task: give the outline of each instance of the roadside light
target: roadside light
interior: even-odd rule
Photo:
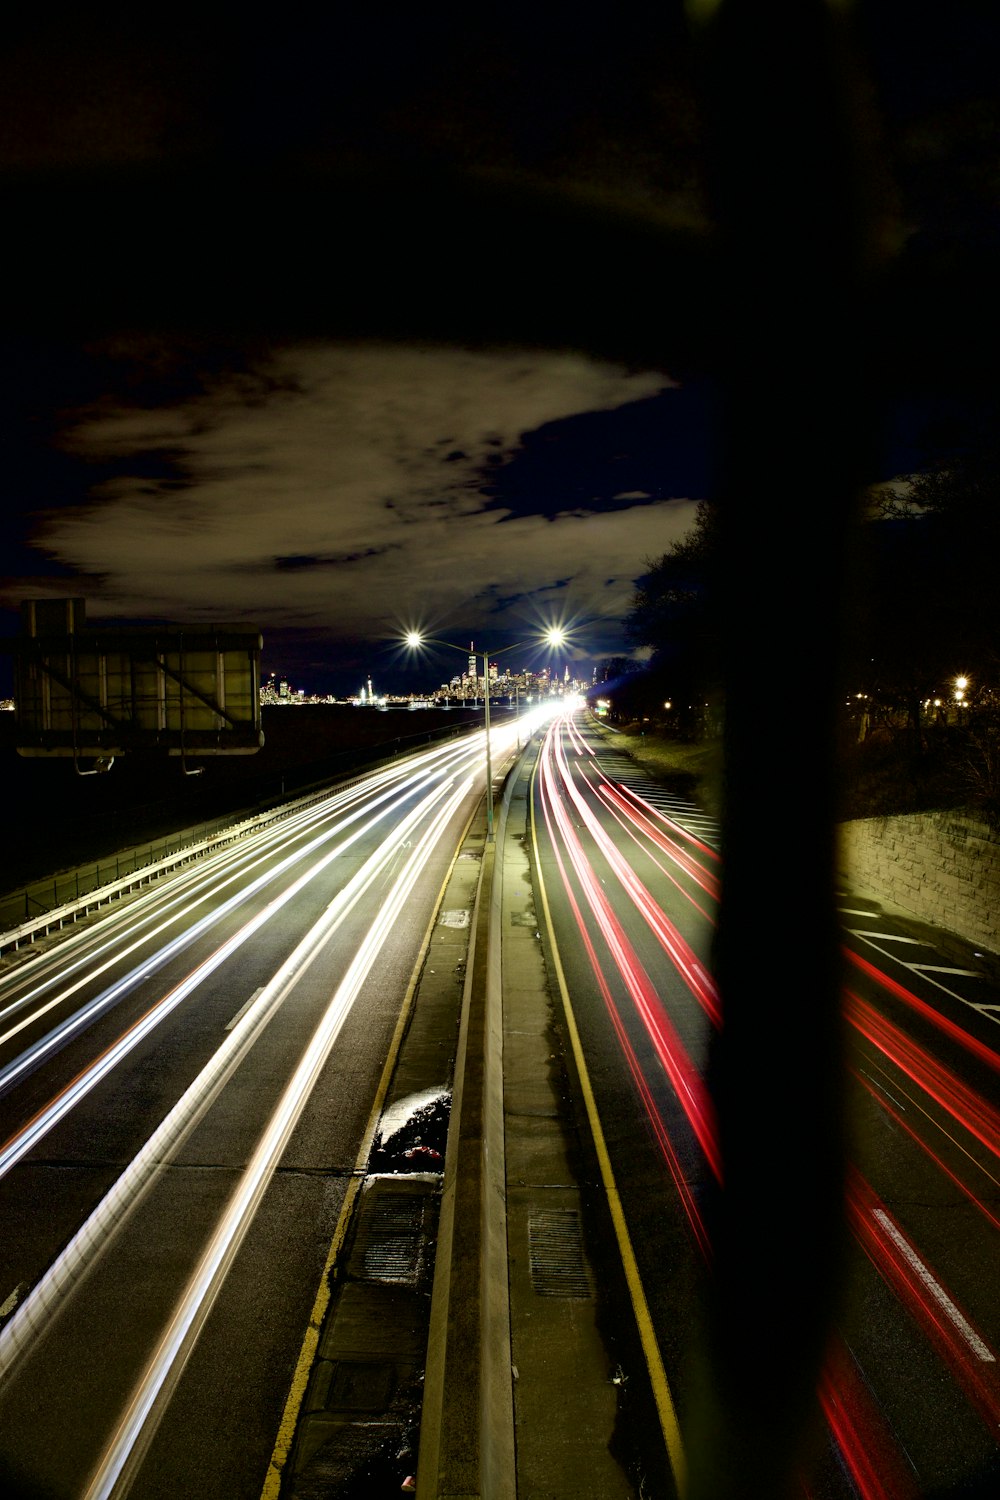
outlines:
[[[483,700],[486,761],[486,789],[487,843],[494,843],[494,821],[490,710],[491,672],[490,654],[483,652],[482,657],[482,677],[484,684]],[[415,649],[424,646],[439,646],[460,652],[466,656],[473,671],[478,671],[475,652],[471,643],[468,649],[451,642],[432,637],[425,637],[421,631],[414,629],[406,632],[401,639],[408,648]],[[565,642],[568,633],[561,627],[553,626],[544,632],[540,642],[556,648]],[[520,649],[527,643],[519,642],[502,648],[492,655],[499,656],[515,649]],[[532,701],[529,694],[527,701]]]

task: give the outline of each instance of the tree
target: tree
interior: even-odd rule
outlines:
[[[923,703],[950,691],[956,674],[966,673],[981,695],[988,686],[996,690],[1000,648],[1000,618],[996,609],[997,559],[1000,555],[1000,448],[994,427],[970,434],[911,478],[906,491],[888,493],[858,533],[848,601],[845,650],[853,682],[883,712],[905,711],[915,751],[923,748]]]
[[[689,728],[702,721],[704,705],[716,698],[718,690],[720,631],[715,586],[718,564],[718,517],[716,507],[706,500],[698,503],[694,525],[690,532],[657,560],[647,559],[648,573],[639,580],[625,624],[625,635],[630,644],[653,649],[648,669],[658,697],[667,694],[678,706],[680,719],[690,713]]]
[[[598,667],[597,678],[599,684],[606,684],[613,683],[641,672],[642,668],[642,663],[630,657],[620,656],[613,656],[602,661]]]

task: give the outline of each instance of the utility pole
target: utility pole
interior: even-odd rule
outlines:
[[[494,842],[492,771],[490,732],[490,706],[489,663],[488,652],[483,656],[485,691],[484,695],[486,752],[486,781],[487,845]]]

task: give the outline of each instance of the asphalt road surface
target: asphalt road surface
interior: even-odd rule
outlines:
[[[994,1495],[1000,1483],[1000,1284],[997,1253],[1000,1212],[1000,999],[990,958],[844,889],[838,896],[844,960],[843,1041],[840,1081],[844,1128],[842,1248],[830,1297],[827,1345],[814,1392],[805,1394],[808,1440],[796,1460],[799,1490],[814,1500],[875,1500]],[[717,829],[694,807],[669,796],[579,716],[554,722],[543,746],[535,786],[537,854],[565,987],[593,1091],[597,1127],[605,1140],[651,1322],[645,1366],[665,1381],[660,1434],[644,1431],[649,1474],[662,1470],[654,1448],[667,1449],[674,1477],[699,1470],[699,1404],[713,1272],[709,1202],[724,1176],[714,1102],[705,1079],[713,1037],[723,1020],[723,1002],[709,971],[723,870]],[[820,1167],[796,1150],[796,1119],[789,1114],[779,1139],[755,1138],[755,1119],[747,1118],[771,1231],[751,1254],[760,1266],[795,1232],[802,1178]],[[761,1027],[768,1028],[768,976],[782,960],[782,897],[774,891],[774,925],[745,956]],[[794,1284],[759,1316],[778,1336],[800,1317]],[[795,1037],[773,1037],[774,1065],[759,1088],[778,1089],[795,1063]],[[769,1350],[763,1346],[745,1361],[767,1379]],[[761,836],[781,837],[772,809]],[[804,974],[801,1004],[810,1004],[810,975]],[[768,1393],[745,1392],[751,1408]]]
[[[0,974],[0,1265],[0,1492],[12,1497],[259,1495],[309,1313],[420,944],[457,842],[483,791],[484,751],[482,733],[408,759],[290,812],[106,910]]]

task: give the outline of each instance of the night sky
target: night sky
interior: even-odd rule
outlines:
[[[666,338],[657,361],[513,340],[389,339],[376,327],[333,338],[323,327],[259,325],[251,301],[239,326],[165,316],[33,325],[8,278],[2,357],[4,451],[0,635],[14,635],[21,598],[81,595],[92,621],[243,622],[263,631],[264,666],[311,692],[354,692],[369,672],[382,689],[430,687],[455,671],[453,652],[414,672],[393,643],[408,628],[497,650],[560,623],[573,631],[566,658],[588,677],[593,663],[623,650],[622,621],[645,565],[687,532],[697,501],[712,494],[717,412],[712,380]],[[48,7],[11,28],[0,63],[0,171],[9,188],[51,184],[50,209],[65,182],[130,180],[168,168],[228,177],[261,164],[273,175],[300,170],[443,170],[490,183],[528,180],[533,190],[647,214],[679,234],[708,234],[697,90],[682,5],[473,7],[457,22],[448,7],[341,7],[262,21],[230,9],[152,6]],[[946,32],[933,29],[919,7],[871,2],[858,12],[875,107],[884,134],[885,216],[902,257],[949,254],[957,243],[994,249],[998,226],[995,20],[989,5],[950,5]],[[919,468],[946,404],[935,392],[908,391],[885,409],[869,482],[886,482]],[[89,234],[85,213],[57,226],[61,305],[73,306],[75,254]],[[308,253],[328,257],[331,283],[348,300],[337,252],[351,228],[332,217],[328,242]],[[448,241],[457,295],[477,270],[477,245]],[[436,226],[407,219],[390,249],[401,266]],[[168,225],[196,276],[204,224]],[[295,222],[281,225],[282,267],[295,264]],[[139,236],[119,250],[133,277],[146,252]],[[584,290],[602,266],[565,265]],[[9,661],[0,655],[0,697],[10,691]]]

